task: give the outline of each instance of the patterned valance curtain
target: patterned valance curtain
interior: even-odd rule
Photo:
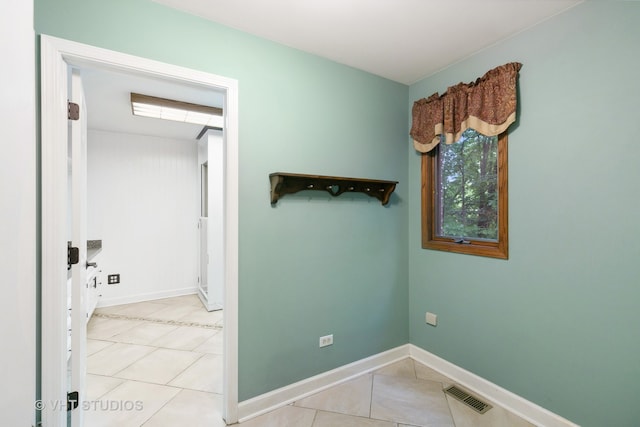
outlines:
[[[412,126],[410,133],[414,141],[414,146],[417,151],[424,153],[428,152],[438,145],[443,135],[446,143],[450,144],[459,139],[461,135],[466,129],[471,128],[487,136],[495,136],[505,131],[516,118],[516,80],[522,64],[513,62],[495,68],[487,72],[484,76],[469,84],[461,83],[449,88],[442,96],[436,93],[427,98],[414,102]]]

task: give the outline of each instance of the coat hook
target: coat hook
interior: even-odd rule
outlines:
[[[328,176],[295,174],[276,172],[269,175],[271,186],[271,204],[274,205],[284,194],[292,194],[302,190],[322,190],[327,191],[333,196],[338,196],[346,191],[351,192],[360,192],[376,198],[384,205],[388,204],[389,198],[395,188],[397,181],[389,181],[355,178]]]

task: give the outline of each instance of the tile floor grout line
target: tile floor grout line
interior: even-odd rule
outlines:
[[[159,408],[145,419],[140,426],[141,427],[149,421],[169,402],[175,398],[184,389],[180,389],[173,397],[166,402]],[[156,385],[165,386],[163,385],[162,385],[145,381],[138,380],[132,379],[128,379],[124,381],[128,381],[146,384],[152,385]],[[178,387],[173,387],[176,388]]]
[[[137,359],[131,362],[130,364],[111,375],[112,377],[122,379],[128,380],[128,378],[117,377],[116,375],[121,372],[127,369],[137,362],[150,355],[157,351],[159,348],[154,346],[154,350],[150,351],[150,352],[143,355]],[[130,345],[125,343],[121,343],[119,344]],[[138,345],[136,344],[131,344],[133,345]],[[150,347],[152,346],[148,346],[146,347]]]
[[[371,375],[371,386],[370,390],[369,409],[369,417],[370,419],[372,415],[373,395],[373,391],[375,379],[375,372],[372,372]]]
[[[140,426],[140,427],[144,427],[145,423],[146,424],[157,414],[166,406],[176,398],[184,389],[181,388],[179,392],[170,399],[164,403],[161,407],[149,416]]]
[[[315,409],[314,410],[314,416],[310,427],[314,427],[314,425],[316,421],[318,414],[319,410]],[[295,405],[295,402],[294,403]]]
[[[117,389],[122,386],[126,383],[126,380],[123,380],[121,383],[116,385],[116,386],[104,393],[99,397],[93,400],[97,401],[101,401],[103,397]],[[115,378],[116,377],[109,377],[111,378]],[[91,374],[94,375],[98,375],[96,374]],[[120,379],[121,378],[116,378],[118,379]]]
[[[449,398],[446,393],[444,393],[444,383],[443,386],[443,390],[444,396],[445,394],[445,400],[447,404],[447,407],[451,416],[451,419],[453,423],[453,427],[456,427],[456,420],[453,411],[451,407]]]
[[[135,381],[158,385],[164,385],[169,386],[169,382],[173,381],[176,378],[189,368],[199,360],[208,353],[197,352],[190,350],[184,350],[171,348],[167,347],[155,346],[148,344],[133,344],[116,342],[116,344],[132,345],[136,345],[150,347],[155,349],[144,355],[140,358],[135,360],[129,365],[109,376],[109,377],[123,380],[128,381]],[[156,383],[148,381],[138,380],[130,378],[125,378],[116,376],[121,372],[127,369],[136,363],[156,352],[161,350],[179,351],[193,353],[201,355],[197,358],[174,377],[170,379],[167,383]],[[185,388],[181,387],[171,386],[177,388]],[[94,375],[103,375],[101,374],[91,374]],[[98,353],[103,350],[101,350],[96,353]]]
[[[141,325],[139,324],[135,324],[137,325],[130,326],[127,328],[121,331],[119,331],[111,335],[106,338],[94,338],[89,336],[89,333],[87,329],[87,339],[112,340],[110,339],[112,339],[116,336],[125,332],[127,332],[134,328],[135,328]],[[123,320],[127,320],[129,319],[119,318],[121,319],[116,318],[114,319]],[[91,316],[101,317],[96,315],[97,314],[95,313]],[[132,321],[136,319],[131,319]]]
[[[93,401],[101,401],[101,400],[104,396],[112,391],[122,384],[124,380],[112,388],[101,394],[97,396],[96,397]],[[116,378],[114,377],[101,374],[91,374],[87,373],[87,375],[101,376],[101,377],[121,380],[121,378]],[[86,394],[86,388],[85,386],[85,396]],[[85,401],[88,399],[84,399]]]
[[[165,385],[169,385],[170,382],[175,380],[178,376],[182,375],[186,370],[190,368],[198,361],[204,357],[205,353],[200,353],[198,352],[188,351],[194,353],[199,354],[201,355],[192,362],[192,363],[185,367],[182,371],[177,374],[166,383]]]

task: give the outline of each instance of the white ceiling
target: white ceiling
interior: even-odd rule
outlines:
[[[268,0],[154,0],[159,3],[194,14],[225,25],[405,84],[412,84],[476,52],[580,3],[583,0]]]
[[[219,23],[305,51],[405,84],[411,84],[444,68],[480,50],[578,4],[583,0],[269,0],[154,0],[160,3],[198,15]],[[102,70],[84,69],[83,76],[89,114],[89,128],[128,133],[183,139],[194,139],[203,130],[201,126],[133,116],[128,100],[131,92],[222,108],[224,94],[198,87],[174,83],[164,80]]]
[[[115,132],[156,136],[168,138],[195,140],[204,126],[144,117],[133,116],[130,103],[130,92],[137,93],[215,107],[223,107],[224,95],[223,93],[193,85],[181,84],[157,78],[143,77],[136,75],[96,69],[81,69],[82,78],[87,106],[89,129],[105,130]]]

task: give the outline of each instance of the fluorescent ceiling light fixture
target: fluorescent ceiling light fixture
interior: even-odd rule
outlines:
[[[223,110],[219,108],[184,102],[167,99],[134,93],[131,93],[131,98],[132,113],[138,116],[162,119],[195,124],[200,125],[218,128],[223,128]]]

